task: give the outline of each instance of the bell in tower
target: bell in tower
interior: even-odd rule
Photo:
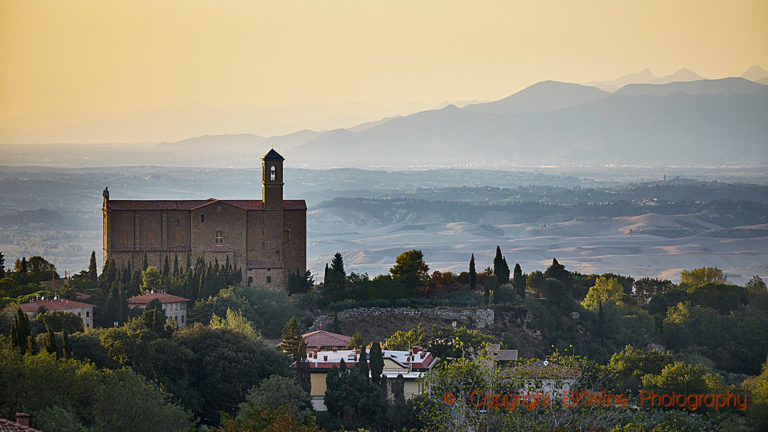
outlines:
[[[283,164],[284,158],[272,148],[262,159],[263,163],[263,177],[262,184],[263,186],[262,197],[265,209],[282,209],[283,205]]]

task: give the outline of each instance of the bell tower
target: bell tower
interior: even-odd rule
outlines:
[[[263,163],[262,198],[265,209],[283,209],[283,164],[284,158],[272,148],[262,159]]]

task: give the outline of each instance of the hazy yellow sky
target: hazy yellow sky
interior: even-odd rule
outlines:
[[[471,99],[486,100],[503,97],[532,83],[547,79],[577,82],[610,79],[648,67],[661,76],[686,66],[704,77],[738,76],[754,63],[768,67],[768,1],[644,0],[547,1],[355,0],[212,0],[71,0],[0,0],[0,118],[52,111],[122,111],[152,109],[192,103],[226,106],[242,104],[270,106],[303,103],[363,101],[385,104]]]

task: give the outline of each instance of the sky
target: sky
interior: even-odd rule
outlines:
[[[533,83],[548,79],[573,82],[608,80],[649,67],[658,77],[686,67],[705,77],[740,76],[750,65],[768,66],[768,3],[764,0],[712,1],[708,0],[470,1],[440,0],[273,0],[0,0],[0,128],[33,128],[46,126],[46,117],[58,112],[60,122],[81,121],[84,114],[161,110],[182,106],[238,107],[245,106],[273,107],[300,104],[347,104],[351,102],[399,107],[436,104],[447,101],[500,99]],[[61,121],[61,112],[78,113],[82,116]]]

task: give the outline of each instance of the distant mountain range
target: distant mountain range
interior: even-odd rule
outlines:
[[[306,131],[279,137],[234,136],[200,137],[162,146],[166,148],[209,150],[213,147],[248,152],[263,152],[273,146],[292,161],[311,165],[340,166],[407,166],[433,164],[515,165],[520,164],[682,164],[768,163],[768,87],[741,77],[656,84],[628,84],[612,93],[595,87],[551,81],[540,82],[501,100],[458,107],[452,106],[321,133]],[[765,70],[752,68],[747,72],[751,78],[760,76]],[[672,76],[685,76],[687,72],[682,71]]]

